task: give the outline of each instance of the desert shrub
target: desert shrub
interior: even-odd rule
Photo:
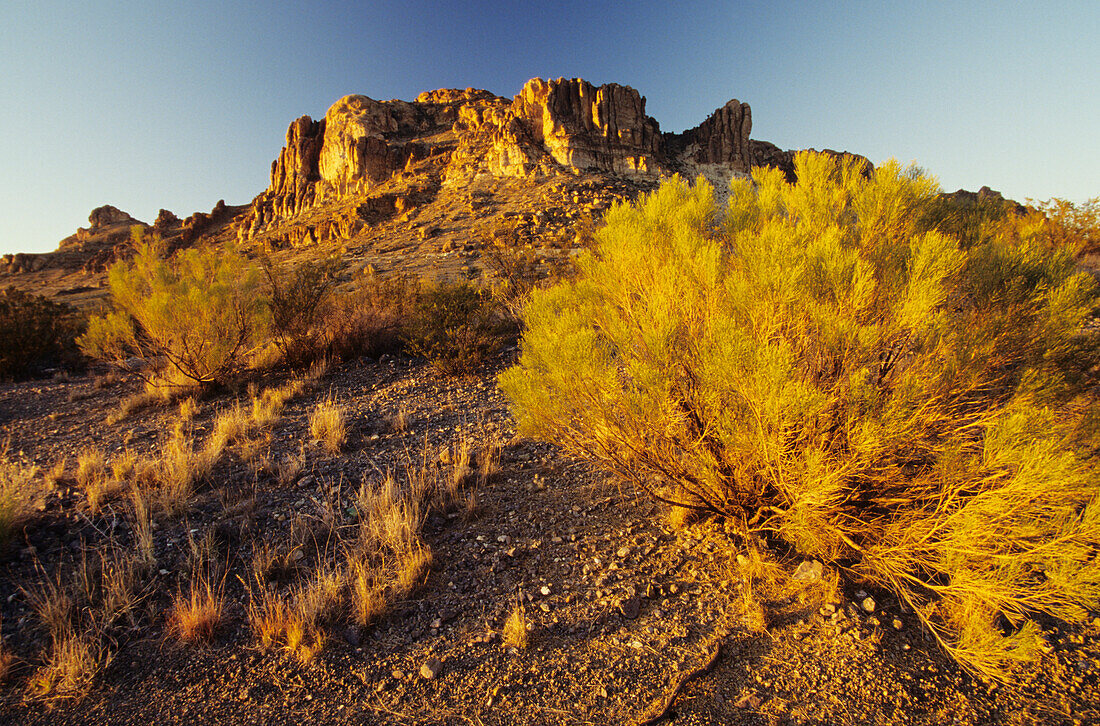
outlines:
[[[119,261],[108,272],[113,310],[90,320],[87,332],[78,341],[82,349],[91,357],[115,361],[123,368],[149,379],[147,364],[163,365],[191,384],[225,383],[244,368],[248,351],[265,337],[268,325],[266,308],[257,272],[242,255],[233,250],[189,249],[170,259],[166,257],[162,244],[155,238],[150,242],[137,240],[137,252],[131,262]],[[134,356],[143,361],[139,366],[132,363]]]
[[[34,510],[42,494],[42,487],[37,484],[38,467],[25,465],[9,456],[8,444],[0,445],[0,547],[6,545],[18,527]]]
[[[1031,235],[1048,242],[1051,246],[1069,248],[1078,256],[1100,253],[1100,196],[1077,205],[1065,199],[1053,198],[1044,202],[1029,202],[1030,216],[1022,232],[1024,236]]]
[[[1034,238],[994,236],[965,249],[956,239],[921,227],[922,215],[937,189],[933,180],[890,161],[865,179],[855,166],[812,154],[799,154],[794,185],[775,170],[755,169],[752,181],[734,182],[725,215],[719,213],[710,186],[673,180],[637,203],[613,207],[593,253],[582,256],[578,280],[534,295],[526,309],[521,361],[499,379],[524,432],[603,463],[660,497],[684,493],[677,505],[703,507],[726,515],[742,532],[780,538],[803,555],[838,564],[855,576],[892,589],[961,664],[984,677],[1007,678],[1013,663],[1035,659],[1041,637],[1032,617],[1038,612],[1076,621],[1100,600],[1100,509],[1095,458],[1097,407],[1061,369],[1098,300],[1091,277],[1076,273],[1072,252]]]
[[[404,325],[415,305],[417,287],[405,276],[399,275],[383,278],[374,274],[358,276],[349,292],[335,294],[323,321],[322,346],[326,355],[347,360],[362,356],[376,357],[384,353],[394,351],[401,347],[401,335]]]
[[[440,282],[427,285],[421,291],[414,311],[403,334],[411,350],[429,360],[441,372],[447,375],[464,375],[475,371],[485,359],[500,347],[504,330],[490,295],[466,282],[454,283]]]
[[[0,378],[19,378],[39,373],[46,368],[62,366],[74,367],[81,363],[81,356],[75,342],[83,322],[79,313],[73,308],[12,287],[0,291]]]
[[[340,262],[333,258],[301,261],[295,265],[278,265],[269,258],[264,258],[261,265],[269,287],[269,300],[273,340],[288,363],[296,366],[310,363],[323,354],[324,322],[336,283]]]
[[[997,194],[973,193],[961,191],[951,194],[945,193],[936,195],[928,199],[920,206],[918,227],[925,230],[936,230],[957,240],[962,248],[967,249],[996,235],[1007,217],[1015,216],[1015,205]]]

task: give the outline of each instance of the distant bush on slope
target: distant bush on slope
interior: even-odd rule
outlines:
[[[141,369],[126,364],[133,357],[167,367],[174,378],[194,384],[225,383],[245,366],[247,353],[266,337],[269,323],[268,308],[260,290],[257,270],[235,250],[188,249],[169,259],[159,241],[144,242],[139,233],[136,237],[137,251],[131,262],[118,262],[110,269],[109,278],[113,310],[105,315],[91,318],[87,332],[78,341],[82,349],[92,357],[114,361],[139,373]]]
[[[419,293],[411,315],[404,328],[404,339],[412,351],[425,357],[441,372],[447,375],[464,375],[472,373],[501,345],[504,328],[491,295],[467,282],[453,283],[440,282],[426,285]]]
[[[0,291],[0,378],[18,378],[36,374],[47,368],[81,364],[81,356],[75,342],[83,321],[79,313],[70,306],[53,302],[47,299],[12,287]]]
[[[1076,273],[1073,252],[1026,233],[985,235],[966,246],[923,223],[937,189],[934,181],[891,161],[865,179],[855,165],[804,152],[796,158],[798,183],[791,185],[775,170],[755,169],[752,181],[734,182],[728,209],[720,215],[711,186],[674,179],[635,204],[612,208],[594,251],[580,258],[578,280],[534,293],[527,307],[520,363],[500,376],[523,433],[550,440],[615,470],[666,501],[721,512],[744,532],[777,535],[805,555],[823,559],[895,591],[960,663],[984,677],[1007,678],[1014,663],[1036,659],[1041,636],[1031,617],[1040,612],[1075,621],[1100,602],[1100,510],[1096,456],[1098,407],[1066,371],[1080,349],[1096,342],[1081,332],[1098,299],[1091,277]]]

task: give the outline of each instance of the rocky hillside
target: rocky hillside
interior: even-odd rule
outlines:
[[[269,187],[246,206],[232,207],[221,202],[209,213],[198,212],[182,221],[165,209],[151,226],[109,205],[92,211],[89,227],[62,241],[57,252],[39,255],[22,254],[0,257],[0,282],[85,303],[101,297],[105,267],[128,251],[131,225],[153,228],[174,247],[205,239],[220,243],[234,240],[256,249],[305,251],[323,244],[325,254],[338,253],[354,266],[435,275],[479,278],[484,239],[503,226],[511,230],[511,239],[530,245],[541,262],[550,265],[572,253],[576,223],[655,186],[662,175],[706,176],[721,190],[733,175],[745,174],[755,165],[775,166],[793,175],[792,153],[753,139],[750,105],[731,99],[697,126],[682,133],[662,133],[657,121],[646,114],[646,98],[633,88],[617,84],[594,85],[581,79],[535,79],[510,100],[478,89],[425,91],[412,101],[379,101],[357,94],[339,99],[319,121],[305,115],[289,124],[284,147],[272,163]]]

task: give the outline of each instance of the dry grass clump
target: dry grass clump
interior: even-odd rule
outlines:
[[[403,433],[408,430],[410,423],[410,416],[407,405],[403,403],[399,405],[397,412],[390,417],[390,426],[393,431],[397,433]]]
[[[41,496],[41,492],[36,483],[37,466],[25,466],[11,459],[8,454],[8,447],[6,443],[0,450],[0,545],[5,544],[11,537],[16,527],[28,517]]]
[[[311,661],[323,647],[327,640],[327,636],[316,620],[310,618],[311,613],[306,609],[295,607],[296,603],[290,602],[281,595],[261,586],[258,594],[253,591],[247,610],[247,617],[250,628],[263,647],[280,647],[294,655],[303,663]]]
[[[61,482],[64,481],[67,474],[68,464],[67,457],[63,457],[55,462],[45,474],[43,478],[43,482],[46,488],[50,490],[56,489]]]
[[[182,423],[176,423],[170,439],[163,445],[161,457],[155,463],[156,488],[155,492],[158,508],[170,516],[181,513],[187,508],[197,483],[207,477],[221,455],[222,449],[217,445],[218,435],[217,426],[212,436],[216,443],[208,442],[200,452],[195,450],[192,437]]]
[[[311,436],[314,440],[320,441],[326,451],[333,455],[340,452],[347,440],[347,427],[346,418],[342,408],[338,406],[332,398],[326,398],[315,406],[309,417],[309,428]]]
[[[106,471],[105,459],[102,451],[95,448],[86,448],[79,455],[77,461],[76,480],[82,486],[87,487],[103,478]]]
[[[0,684],[5,683],[12,672],[19,659],[9,650],[2,640],[0,640]]]
[[[197,400],[194,396],[190,396],[181,400],[179,404],[179,419],[183,422],[190,422],[199,412],[200,406]]]
[[[147,569],[152,569],[156,564],[152,531],[152,515],[150,509],[149,495],[138,488],[133,488],[131,492],[131,499],[132,521],[131,526],[133,539],[132,546],[140,561]]]
[[[130,479],[133,475],[138,462],[137,454],[128,449],[122,454],[111,461],[111,470],[113,479],[120,482]]]
[[[176,592],[169,617],[169,631],[182,642],[196,643],[210,641],[224,618],[225,604],[223,589],[223,580],[216,583],[210,577],[203,575],[191,579],[188,593]]]
[[[518,601],[513,607],[504,625],[502,633],[502,643],[505,648],[513,648],[517,650],[525,650],[528,644],[528,623],[524,606]]]
[[[390,475],[377,485],[364,481],[357,492],[355,516],[347,518],[337,503],[331,501],[320,521],[312,527],[292,527],[291,536],[282,547],[270,541],[255,545],[252,562],[252,583],[248,613],[250,628],[264,647],[283,647],[304,661],[311,659],[326,641],[326,629],[348,612],[352,621],[363,627],[374,623],[388,611],[393,603],[409,596],[422,583],[433,558],[420,536],[428,491],[411,476],[403,485]],[[302,553],[310,540],[316,548],[316,563],[307,575],[286,590],[278,592],[271,587],[272,582],[295,579],[310,559]]]
[[[148,570],[135,553],[111,543],[97,551],[92,560],[87,553],[70,569],[59,568],[53,576],[46,577],[33,588],[22,590],[51,643],[43,663],[29,678],[28,687],[32,695],[48,699],[78,697],[88,690],[96,674],[110,662],[112,655],[107,645],[109,629],[123,621],[132,626],[137,623],[137,606],[145,595]]]
[[[95,633],[87,632],[78,633],[70,631],[53,643],[45,664],[34,672],[28,682],[28,689],[35,696],[47,699],[79,698],[89,690],[97,673],[109,663],[110,657]]]
[[[231,407],[218,413],[215,419],[212,432],[207,439],[204,447],[211,457],[218,458],[227,447],[247,440],[252,428],[252,418],[250,413],[237,402]]]
[[[305,452],[301,451],[297,454],[286,454],[280,460],[276,470],[276,479],[281,486],[287,486],[295,482],[303,469],[305,464]]]

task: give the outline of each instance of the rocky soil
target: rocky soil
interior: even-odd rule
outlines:
[[[60,480],[0,557],[0,610],[4,645],[20,659],[0,689],[0,721],[11,724],[378,723],[977,724],[1000,723],[1100,724],[1100,619],[1081,629],[1045,622],[1049,647],[1040,667],[1015,686],[992,687],[961,673],[889,594],[845,580],[811,598],[746,596],[746,571],[738,565],[739,545],[719,521],[708,520],[674,531],[664,510],[623,484],[545,444],[518,439],[494,377],[514,353],[507,353],[476,378],[443,379],[423,362],[392,357],[336,365],[304,395],[292,400],[265,439],[260,456],[271,462],[304,454],[303,470],[282,485],[271,470],[250,465],[239,451],[220,463],[180,517],[160,518],[155,537],[156,569],[133,622],[112,629],[107,643],[110,659],[82,698],[46,700],[31,695],[26,684],[42,662],[47,636],[29,607],[28,592],[109,542],[130,543],[129,516],[124,500],[113,500],[92,514],[80,486],[70,477]],[[342,509],[359,481],[446,464],[451,445],[464,437],[476,446],[500,441],[500,468],[476,489],[476,513],[433,508],[422,531],[434,561],[421,587],[370,628],[357,628],[344,616],[328,628],[329,642],[311,661],[259,644],[247,626],[247,561],[260,540],[285,541],[333,504]],[[112,425],[104,421],[137,386],[90,376],[0,385],[0,432],[13,456],[46,469],[92,445],[117,458],[123,450],[156,452],[179,416],[175,405],[143,409]],[[180,644],[165,624],[172,595],[187,586],[187,541],[209,533],[228,568],[226,620],[209,644]],[[332,456],[310,441],[306,417],[317,400],[331,394],[347,411],[351,434],[342,453]],[[506,649],[500,631],[517,602],[522,602],[530,628],[527,649]],[[214,417],[245,391],[204,399],[192,423],[196,437],[211,429]],[[307,546],[290,579],[308,572],[318,554]],[[282,383],[275,374],[261,388]]]

